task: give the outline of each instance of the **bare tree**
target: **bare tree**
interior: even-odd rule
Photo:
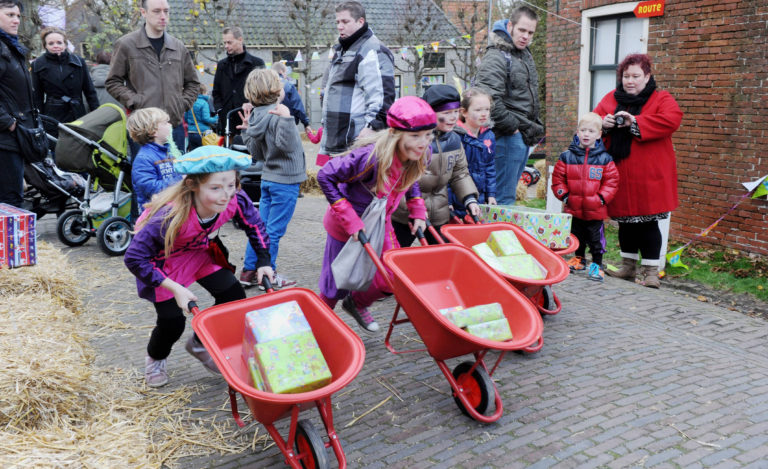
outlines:
[[[450,62],[454,72],[463,83],[471,84],[477,72],[478,64],[486,42],[485,35],[481,38],[481,33],[487,30],[488,16],[487,18],[488,7],[487,3],[483,2],[471,1],[473,2],[461,2],[454,11],[453,18],[454,23],[464,36],[453,44],[452,47],[456,53]]]
[[[90,51],[107,50],[111,49],[115,41],[124,35],[138,28],[139,21],[141,17],[139,12],[140,0],[84,0],[78,3],[73,4],[68,13],[71,23],[72,17],[76,17],[77,31],[84,34],[84,42],[88,47]]]
[[[397,33],[393,37],[394,43],[400,46],[408,47],[408,53],[403,55],[403,60],[407,66],[403,68],[395,65],[399,71],[412,73],[416,89],[416,94],[420,96],[422,92],[422,78],[426,71],[433,69],[434,65],[427,62],[424,54],[412,49],[417,45],[423,46],[425,51],[431,51],[430,42],[434,41],[441,26],[447,21],[442,12],[432,0],[409,0],[401,11],[395,12]]]
[[[313,72],[312,55],[316,52],[325,51],[330,48],[333,37],[330,31],[329,25],[334,14],[336,1],[332,0],[284,0],[288,9],[288,17],[292,29],[291,39],[285,37],[278,27],[277,42],[287,47],[298,47],[303,59],[299,66],[295,69],[302,77],[304,92],[304,102],[307,116],[311,116],[311,105],[310,92],[312,83],[323,76],[323,71]]]

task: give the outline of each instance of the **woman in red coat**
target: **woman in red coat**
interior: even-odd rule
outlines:
[[[628,55],[618,66],[617,75],[618,87],[601,100],[594,111],[603,117],[604,142],[619,171],[621,181],[616,196],[608,206],[608,215],[618,222],[622,267],[616,272],[606,272],[612,276],[631,280],[635,280],[637,259],[642,258],[641,264],[642,284],[655,288],[659,287],[658,271],[662,263],[660,258],[662,237],[658,222],[667,218],[678,205],[676,160],[671,137],[681,124],[683,114],[672,95],[665,91],[657,89],[654,78],[651,73],[651,59],[645,54]]]

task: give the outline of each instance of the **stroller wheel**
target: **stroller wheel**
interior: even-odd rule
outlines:
[[[308,420],[299,420],[297,423],[296,441],[295,445],[297,454],[303,468],[307,469],[322,468],[329,468],[328,456],[325,445],[322,439],[316,430]]]
[[[491,379],[486,370],[480,366],[475,367],[471,375],[468,372],[474,364],[472,361],[466,361],[461,363],[453,370],[453,374],[460,388],[476,411],[481,414],[485,414],[489,405],[495,398],[495,388]],[[454,395],[454,400],[461,411],[466,415],[472,417],[458,397]]]
[[[57,236],[61,242],[68,246],[76,247],[84,244],[91,235],[92,229],[92,225],[91,220],[86,217],[81,209],[74,209],[65,211],[58,219],[57,224]]]
[[[124,254],[132,238],[131,232],[132,226],[128,220],[122,217],[115,216],[109,218],[102,223],[97,232],[97,239],[100,249],[106,254],[110,256],[118,256]]]

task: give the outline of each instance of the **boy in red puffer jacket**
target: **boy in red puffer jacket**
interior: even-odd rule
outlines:
[[[556,197],[565,203],[565,212],[572,214],[572,233],[578,238],[579,246],[569,264],[572,271],[582,271],[586,269],[584,257],[588,245],[593,260],[588,269],[588,278],[601,282],[605,279],[601,268],[604,243],[603,221],[607,216],[606,206],[613,198],[619,186],[619,174],[611,156],[606,150],[600,138],[602,133],[602,119],[595,113],[590,112],[580,117],[576,134],[568,149],[561,154],[555,166],[552,179],[552,189]]]

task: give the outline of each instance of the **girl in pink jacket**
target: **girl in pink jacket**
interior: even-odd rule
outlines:
[[[215,239],[220,227],[235,217],[244,228],[258,258],[256,265],[259,282],[265,274],[272,281],[274,272],[270,266],[269,241],[263,222],[247,195],[240,188],[236,170],[250,167],[251,156],[223,148],[203,146],[174,161],[174,168],[178,173],[187,175],[182,181],[168,188],[151,201],[137,222],[135,234],[123,261],[136,278],[139,296],[152,302],[157,313],[157,320],[149,341],[145,363],[145,377],[148,387],[158,387],[167,384],[166,360],[174,343],[181,337],[185,327],[185,317],[190,301],[197,301],[197,296],[187,288],[196,281],[215,298],[215,305],[245,298],[245,293],[234,273],[234,268],[226,261],[217,260],[214,256]],[[186,350],[205,365],[211,372],[218,373],[218,369],[195,334],[186,343]]]

